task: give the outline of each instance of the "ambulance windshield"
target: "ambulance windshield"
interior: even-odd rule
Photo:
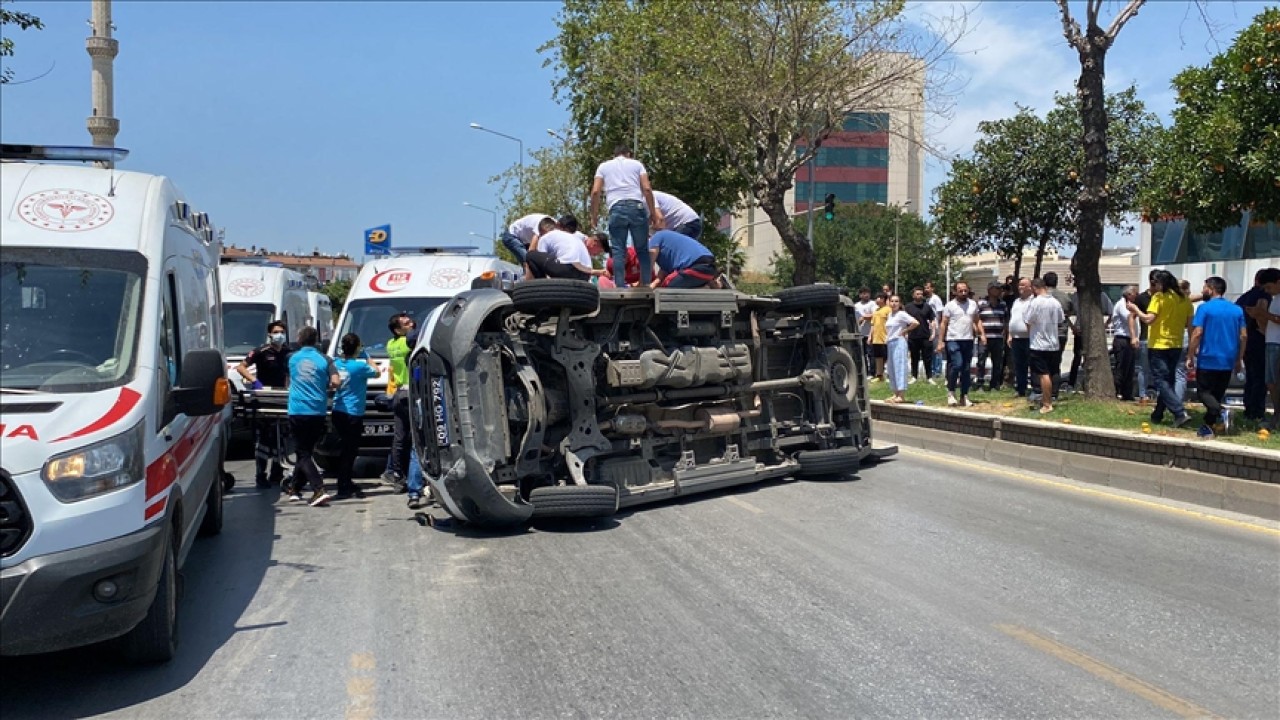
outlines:
[[[407,312],[421,328],[431,310],[446,301],[449,297],[412,297],[392,299],[361,299],[348,302],[344,311],[342,325],[333,338],[339,339],[349,333],[357,333],[369,355],[374,358],[388,358],[386,344],[392,338],[388,323],[391,317],[400,312]]]
[[[56,249],[6,248],[0,266],[0,386],[6,390],[63,393],[96,391],[125,384],[132,378],[136,361],[146,259],[138,253],[89,249],[62,250]]]

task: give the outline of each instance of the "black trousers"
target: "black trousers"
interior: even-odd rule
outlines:
[[[407,388],[398,388],[392,402],[394,430],[388,468],[402,479],[408,478],[410,455],[412,451],[412,442],[410,434],[409,402]]]
[[[353,470],[364,428],[363,417],[350,415],[344,412],[334,411],[331,416],[334,428],[340,439],[340,454],[336,470],[337,488],[339,492],[354,492],[357,488],[353,480]]]
[[[914,379],[919,377],[918,364],[922,362],[926,378],[930,380],[933,376],[933,359],[934,347],[932,342],[927,338],[918,339],[914,338],[908,338],[908,345],[910,360],[911,375]]]
[[[297,464],[295,468],[293,486],[297,489],[301,489],[303,480],[313,492],[319,492],[324,490],[323,477],[313,458],[314,449],[327,432],[326,416],[320,415],[291,415],[289,419],[296,446]]]
[[[1246,345],[1244,361],[1245,366],[1244,409],[1244,417],[1259,420],[1265,418],[1266,412],[1267,390],[1265,382],[1265,344],[1251,341]],[[1276,413],[1280,413],[1279,407]]]
[[[1112,350],[1116,358],[1116,362],[1114,380],[1116,393],[1122,400],[1131,401],[1135,399],[1134,394],[1136,363],[1136,349],[1132,346],[1130,338],[1123,336],[1114,336]]]
[[[1196,385],[1199,399],[1206,409],[1204,420],[1205,425],[1211,426],[1221,421],[1222,402],[1224,398],[1233,373],[1229,370],[1211,370],[1197,369]]]
[[[283,477],[283,470],[278,453],[279,440],[276,422],[259,419],[255,423],[255,475],[258,482],[280,483]],[[268,478],[268,465],[270,465],[270,475]]]
[[[1002,386],[1004,376],[1006,348],[1004,342],[1003,335],[987,335],[987,342],[981,346],[976,367],[980,381],[984,375],[985,363],[989,357],[991,364],[991,373],[987,383],[988,387],[993,390],[998,389]]]

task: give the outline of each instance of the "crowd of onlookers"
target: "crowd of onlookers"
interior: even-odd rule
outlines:
[[[873,382],[888,381],[892,392],[889,403],[904,402],[907,386],[920,380],[935,385],[945,358],[947,405],[971,407],[971,390],[999,390],[1008,383],[1043,414],[1052,413],[1058,394],[1079,386],[1081,374],[1089,371],[1082,349],[1079,304],[1075,295],[1059,290],[1057,273],[1048,272],[1041,278],[1006,278],[1005,284],[989,283],[984,297],[974,298],[967,282],[956,282],[949,302],[938,297],[931,283],[913,289],[908,303],[886,286],[873,298],[868,288],[862,288],[854,308],[866,345],[866,363]],[[1273,408],[1280,408],[1280,268],[1257,271],[1253,285],[1233,303],[1227,299],[1230,289],[1222,277],[1209,277],[1194,297],[1189,283],[1164,270],[1152,270],[1146,290],[1125,286],[1117,302],[1102,293],[1099,308],[1111,340],[1109,355],[1117,399],[1153,404],[1150,421],[1184,427],[1193,421],[1185,403],[1188,385],[1194,382],[1195,398],[1205,409],[1197,434],[1208,439],[1231,428],[1231,411],[1225,399],[1234,379],[1242,380],[1243,417],[1273,430],[1280,422],[1265,413],[1269,395]],[[1063,353],[1073,335],[1073,359],[1064,374]]]

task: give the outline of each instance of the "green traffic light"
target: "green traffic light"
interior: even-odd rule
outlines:
[[[834,213],[832,212],[826,212],[824,216],[825,220],[829,221],[834,219]]]

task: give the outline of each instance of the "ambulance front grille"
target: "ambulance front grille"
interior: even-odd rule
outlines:
[[[30,536],[32,531],[32,520],[21,497],[10,475],[5,470],[0,470],[0,557],[9,557],[18,551]]]

